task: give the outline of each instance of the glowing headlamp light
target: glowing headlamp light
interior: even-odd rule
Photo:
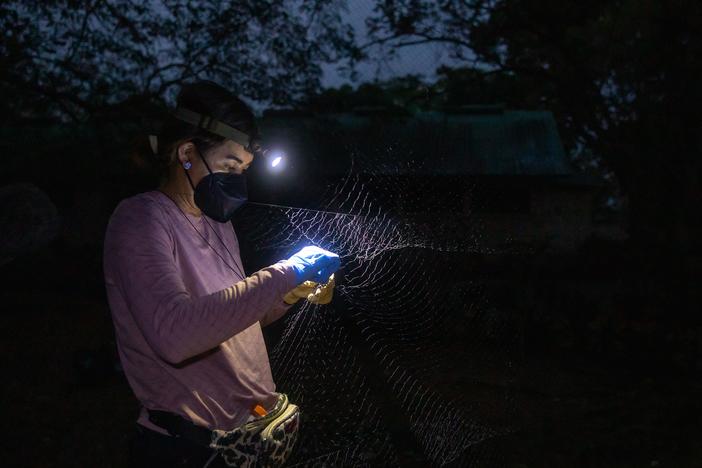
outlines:
[[[207,115],[200,114],[185,108],[177,108],[174,113],[174,117],[185,122],[241,144],[249,152],[253,154],[255,158],[264,159],[268,168],[278,170],[283,168],[286,155],[282,150],[268,148],[263,146],[259,139],[250,137],[249,135]]]
[[[248,151],[254,154],[255,158],[264,160],[267,167],[271,169],[279,170],[283,168],[286,157],[285,152],[279,149],[274,149],[260,146],[255,143],[246,148]]]

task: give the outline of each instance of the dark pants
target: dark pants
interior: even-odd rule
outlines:
[[[129,461],[129,468],[159,468],[174,467],[203,468],[213,454],[213,450],[193,443],[188,440],[164,435],[136,424],[136,429],[130,442]],[[221,456],[217,455],[209,464],[207,468],[222,468],[227,467]]]

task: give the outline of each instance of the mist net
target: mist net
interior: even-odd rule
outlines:
[[[273,374],[279,391],[284,392],[301,408],[301,433],[289,466],[500,466],[500,438],[514,429],[509,421],[515,404],[509,383],[514,371],[515,341],[485,297],[480,282],[466,266],[472,256],[486,254],[480,246],[480,228],[470,213],[444,211],[446,191],[433,190],[422,178],[404,177],[403,162],[366,163],[357,158],[344,178],[327,188],[316,210],[251,204],[241,210],[235,223],[238,236],[246,239],[258,256],[267,252],[280,259],[305,245],[316,245],[340,254],[342,264],[332,304],[321,306],[301,301],[282,320],[280,338],[269,349]],[[454,181],[448,195],[455,198],[470,192],[471,187]]]

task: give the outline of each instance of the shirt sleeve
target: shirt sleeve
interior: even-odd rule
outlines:
[[[112,281],[121,292],[134,319],[148,343],[161,358],[175,365],[209,350],[264,318],[271,310],[277,310],[285,293],[295,287],[296,278],[292,267],[283,261],[262,269],[227,288],[202,297],[192,297],[187,290],[177,269],[174,254],[174,243],[163,214],[157,206],[145,208],[143,203],[136,207],[124,201],[115,211],[108,226],[105,241],[105,269],[106,281]]]
[[[268,312],[260,322],[262,327],[264,327],[279,319],[288,312],[292,305],[285,303],[281,296],[279,301]]]

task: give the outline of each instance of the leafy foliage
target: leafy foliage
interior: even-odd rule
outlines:
[[[292,102],[320,88],[321,62],[336,61],[340,53],[353,56],[353,30],[342,22],[340,12],[345,3],[335,0],[319,0],[312,2],[293,0],[198,1],[170,0],[139,2],[128,0],[93,0],[85,2],[62,0],[48,2],[32,0],[3,2],[0,6],[0,25],[5,35],[0,47],[0,88],[9,99],[3,104],[6,121],[20,117],[45,117],[80,120],[102,115],[139,110],[149,104],[171,99],[179,84],[195,78],[210,79],[237,90],[239,94],[252,100],[275,104]]]

